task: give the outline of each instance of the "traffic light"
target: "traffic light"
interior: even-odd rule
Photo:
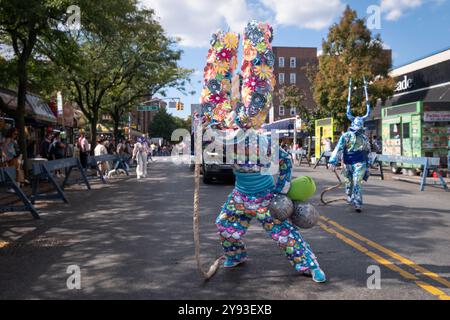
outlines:
[[[184,104],[180,102],[177,102],[176,105],[176,110],[183,110],[184,108]]]

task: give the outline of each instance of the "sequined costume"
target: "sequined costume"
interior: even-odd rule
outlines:
[[[288,220],[282,221],[273,218],[270,213],[269,208],[270,201],[275,193],[280,193],[290,180],[292,167],[290,155],[280,149],[280,174],[275,185],[272,176],[255,173],[240,173],[236,168],[236,186],[224,205],[216,221],[216,225],[219,231],[220,239],[226,256],[225,267],[232,267],[246,260],[247,252],[242,238],[245,234],[253,218],[257,219],[270,237],[275,241],[297,271],[302,272],[319,267],[316,257],[308,244],[304,240],[296,227],[291,224]]]
[[[209,128],[234,132],[240,130],[246,132],[260,129],[270,108],[275,81],[273,70],[275,59],[271,46],[273,30],[268,24],[252,21],[245,27],[243,61],[240,75],[232,76],[237,62],[237,49],[239,38],[238,34],[218,32],[213,35],[204,74],[205,84],[201,99],[203,125]],[[278,147],[279,173],[276,183],[272,175],[263,172],[264,166],[254,153],[248,151],[237,155],[234,164],[236,183],[234,190],[229,196],[216,220],[217,227],[226,258],[224,267],[234,267],[247,259],[247,252],[242,238],[245,234],[253,218],[257,219],[269,235],[285,253],[292,265],[300,272],[311,273],[314,281],[325,282],[325,276],[308,244],[304,241],[297,228],[288,221],[280,221],[272,217],[269,210],[270,201],[276,193],[287,192],[291,178],[291,159],[289,154]],[[258,141],[263,141],[261,133],[257,133]]]
[[[341,154],[344,162],[345,191],[347,196],[347,201],[354,206],[358,212],[362,209],[363,202],[362,181],[368,179],[370,163],[369,162],[370,144],[368,139],[364,132],[364,121],[370,114],[370,106],[368,98],[366,82],[364,78],[364,87],[366,96],[367,112],[364,117],[353,117],[350,110],[351,88],[351,80],[349,87],[349,93],[347,109],[347,116],[352,123],[348,131],[341,136],[329,160],[330,165],[336,165]]]
[[[364,132],[360,131],[354,131],[350,130],[342,135],[329,161],[330,164],[337,164],[339,156],[337,156],[339,152],[343,152],[344,168],[343,172],[345,179],[345,194],[346,192],[348,202],[354,205],[356,209],[361,209],[363,204],[362,181],[368,176],[368,155],[370,151],[370,144]]]

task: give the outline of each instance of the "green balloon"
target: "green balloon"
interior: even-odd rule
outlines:
[[[302,176],[292,180],[289,191],[287,195],[291,200],[296,201],[306,201],[314,195],[316,191],[316,186],[312,178],[306,176]]]

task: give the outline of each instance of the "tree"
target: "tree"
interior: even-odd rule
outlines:
[[[34,69],[31,62],[35,62],[35,71],[43,72],[44,65],[50,61],[59,61],[62,65],[74,64],[77,59],[77,44],[70,31],[67,27],[67,22],[72,12],[66,12],[73,2],[69,0],[0,0],[0,43],[11,47],[14,53],[14,58],[10,61],[9,65],[14,67],[0,68],[4,73],[5,69],[10,76],[10,84],[15,84],[17,88],[17,110],[13,113],[19,133],[19,145],[26,160],[25,121],[25,107],[27,90],[30,85],[30,69]],[[80,7],[82,14],[82,24],[84,29],[99,34],[106,34],[112,29],[112,25],[121,17],[125,17],[128,12],[127,8],[135,6],[137,1],[131,0],[108,0],[100,1],[80,0],[76,3]],[[0,98],[0,110],[12,114],[4,103]],[[41,78],[40,83],[45,85]]]
[[[66,18],[66,9],[70,5],[70,1],[34,0],[0,0],[0,40],[2,44],[11,45],[14,53],[14,71],[17,81],[17,109],[14,115],[16,119],[16,123],[19,133],[19,145],[25,160],[27,154],[26,149],[25,126],[25,109],[28,78],[28,73],[29,63],[33,56],[34,50],[37,43],[41,37],[52,38],[57,32],[57,25]],[[0,101],[0,107],[5,113],[9,111],[3,101]]]
[[[313,92],[314,100],[320,108],[322,113],[333,117],[342,128],[346,122],[346,109],[349,77],[353,79],[353,84],[359,88],[358,94],[353,94],[352,105],[352,111],[354,115],[365,114],[364,96],[362,90],[364,75],[369,83],[370,98],[372,106],[376,105],[378,99],[384,101],[393,94],[395,84],[393,79],[388,76],[388,72],[391,66],[391,62],[383,48],[383,43],[379,35],[372,37],[371,31],[365,26],[365,21],[358,18],[356,12],[347,6],[339,23],[332,26],[329,30],[327,40],[323,40],[322,45],[323,53],[319,58],[319,65],[313,86]]]
[[[185,129],[190,131],[190,123],[189,119],[185,120],[181,118],[170,115],[165,108],[159,110],[159,112],[155,114],[153,121],[149,124],[149,132],[150,136],[155,137],[162,137],[167,141],[171,141],[171,137],[174,130],[179,129]]]
[[[98,34],[83,29],[78,36],[79,50],[80,54],[79,63],[66,68],[67,80],[69,91],[90,123],[92,141],[96,140],[98,122],[102,113],[108,113],[112,117],[114,124],[114,133],[118,136],[118,128],[123,117],[137,101],[142,101],[142,98],[151,96],[163,88],[169,86],[182,87],[189,73],[187,70],[179,68],[177,64],[182,52],[172,49],[173,41],[165,36],[165,32],[159,23],[155,20],[153,11],[132,6],[124,16],[122,21],[115,24],[108,34]]]

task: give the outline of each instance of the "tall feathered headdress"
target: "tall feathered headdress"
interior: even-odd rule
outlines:
[[[244,41],[243,60],[240,74],[233,75],[236,68],[239,37],[236,33],[224,33],[220,31],[213,34],[204,74],[204,87],[200,101],[202,106],[202,118],[205,125],[221,129],[239,129],[260,128],[265,120],[272,101],[272,92],[275,85],[275,78],[273,72],[275,58],[272,50],[273,30],[268,24],[251,20],[247,25],[244,34]]]
[[[358,131],[363,129],[365,120],[367,120],[370,115],[371,111],[371,108],[369,99],[368,95],[367,82],[364,76],[363,80],[364,84],[364,89],[366,104],[366,113],[364,116],[360,117],[354,117],[351,112],[351,107],[352,85],[352,79],[349,80],[349,89],[348,93],[347,110],[346,115],[347,113],[347,117],[352,123],[350,129],[354,131]]]

